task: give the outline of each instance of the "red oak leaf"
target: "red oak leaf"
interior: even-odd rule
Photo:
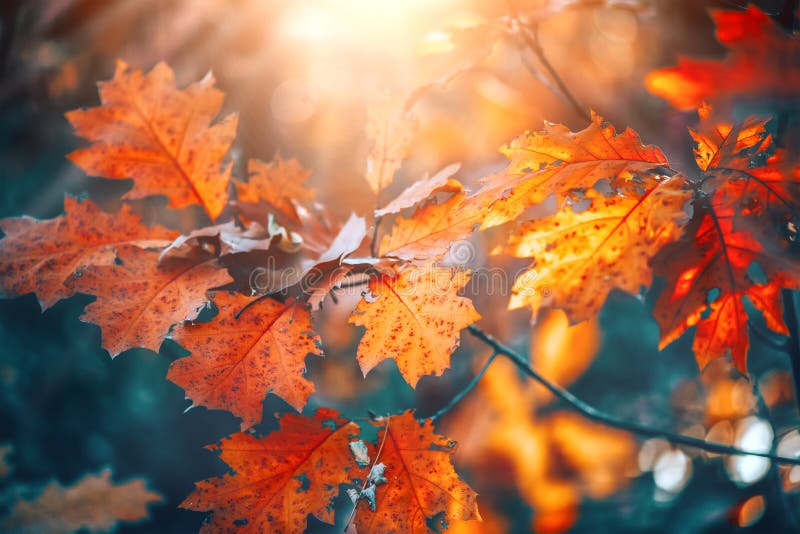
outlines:
[[[72,275],[66,284],[70,290],[97,296],[97,300],[87,305],[81,320],[99,325],[102,332],[102,345],[113,357],[128,349],[142,347],[157,352],[172,325],[187,320],[194,320],[209,301],[206,291],[232,281],[227,271],[221,268],[215,259],[176,259],[159,263],[157,252],[146,251],[130,246],[120,247],[117,254],[118,264],[99,266],[90,266]]]
[[[67,113],[67,117],[78,135],[92,142],[90,147],[74,151],[69,158],[89,174],[114,179],[133,178],[134,186],[123,198],[136,199],[154,195],[163,195],[169,198],[169,207],[180,208],[195,204],[201,205],[213,221],[227,204],[231,165],[223,166],[223,159],[235,137],[237,118],[231,114],[215,125],[210,125],[221,109],[224,94],[213,87],[215,81],[211,75],[183,90],[176,89],[172,70],[165,63],[159,63],[147,75],[138,70],[131,71],[124,62],[118,61],[114,78],[100,84],[101,106]]]
[[[220,313],[209,322],[186,323],[174,329],[170,337],[191,352],[190,356],[174,361],[170,367],[167,378],[183,388],[195,404],[229,411],[242,418],[243,430],[261,421],[263,401],[268,391],[278,395],[300,412],[314,391],[314,384],[304,377],[305,359],[308,354],[321,355],[318,337],[313,334],[308,310],[300,303],[289,302],[285,303],[269,298],[262,298],[254,303],[251,297],[220,292],[213,299]],[[236,317],[247,306],[246,310]]]
[[[195,491],[180,505],[184,508],[202,511],[214,511],[210,521],[202,526],[201,533],[224,532],[245,534],[265,532],[287,534],[305,531],[308,514],[312,514],[324,522],[333,523],[333,511],[330,501],[339,493],[339,485],[350,482],[352,474],[357,468],[349,451],[350,437],[359,433],[358,426],[341,418],[333,410],[319,409],[314,417],[286,414],[281,418],[279,430],[259,439],[248,433],[239,433],[223,440],[220,445],[211,448],[221,450],[221,459],[232,468],[234,473],[196,483]]]
[[[0,228],[6,235],[0,242],[0,296],[5,298],[35,292],[43,310],[47,309],[58,301],[74,293],[63,284],[75,271],[90,265],[108,265],[113,263],[115,258],[115,248],[124,245],[136,245],[144,248],[165,246],[176,237],[177,233],[159,226],[149,227],[143,225],[139,217],[131,212],[128,206],[123,206],[117,214],[109,214],[101,210],[89,200],[81,202],[67,196],[64,202],[65,215],[49,220],[41,221],[28,217],[0,219]]]

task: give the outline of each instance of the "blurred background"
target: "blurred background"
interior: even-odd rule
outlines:
[[[171,65],[181,88],[211,70],[226,95],[225,110],[239,112],[240,124],[233,154],[235,175],[243,177],[248,158],[296,157],[309,169],[320,200],[341,216],[371,213],[375,200],[363,178],[368,147],[364,133],[368,107],[389,94],[404,100],[424,86],[412,109],[420,127],[411,153],[386,197],[453,162],[463,163],[458,178],[467,184],[505,165],[498,148],[526,129],[539,129],[545,119],[579,130],[587,124],[550,86],[535,55],[518,39],[512,13],[537,26],[542,49],[577,99],[621,129],[630,125],[648,143],[661,145],[675,169],[693,169],[686,129],[696,118],[647,93],[642,80],[650,70],[675,64],[679,55],[722,58],[709,8],[742,9],[746,2],[682,0],[293,0],[5,0],[0,17],[0,217],[27,215],[48,219],[61,213],[64,194],[87,195],[111,210],[130,183],[89,178],[63,157],[80,145],[63,116],[67,110],[97,105],[96,81],[111,78],[117,58],[146,71],[161,60]],[[800,471],[752,458],[722,458],[594,425],[552,399],[547,392],[522,379],[509,363],[497,360],[476,390],[438,425],[441,432],[458,441],[455,466],[479,493],[484,523],[451,525],[455,532],[790,532],[798,530]],[[116,481],[142,475],[165,499],[146,522],[121,526],[119,532],[195,532],[204,515],[176,508],[196,481],[223,473],[224,465],[202,447],[238,430],[238,419],[224,412],[188,408],[182,390],[164,379],[170,362],[186,352],[168,340],[158,354],[133,349],[112,361],[100,347],[99,329],[76,319],[90,297],[72,297],[41,314],[33,295],[0,302],[0,444],[9,448],[10,474],[0,480],[0,507],[53,479],[71,484],[85,473],[112,466]],[[532,328],[526,311],[506,312],[507,293],[474,294],[484,329],[530,356],[536,369],[594,405],[622,417],[716,441],[768,448],[774,439],[785,456],[800,451],[797,404],[787,356],[754,336],[749,359],[750,379],[720,360],[699,374],[687,337],[658,352],[658,329],[650,314],[653,300],[613,293],[597,320],[569,327],[563,314],[547,313]],[[332,406],[353,417],[417,408],[419,416],[435,412],[469,381],[489,354],[465,337],[444,377],[426,377],[412,391],[389,362],[363,379],[354,358],[359,330],[342,327],[359,295],[355,293],[327,306],[318,323],[327,358],[309,362],[309,375],[319,390],[310,404]],[[795,28],[796,1],[764,0],[755,3],[788,32]],[[169,215],[164,201],[148,215],[182,229],[206,222],[197,211]],[[514,273],[528,262],[479,254],[467,259],[467,268],[500,267]],[[260,433],[277,428],[275,414],[291,408],[269,394]],[[478,252],[491,250],[499,235],[488,231],[475,237]],[[311,522],[311,531],[326,531],[323,525]]]

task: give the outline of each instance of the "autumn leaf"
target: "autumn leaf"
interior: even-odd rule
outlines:
[[[463,193],[459,192],[440,203],[427,204],[421,207],[409,218],[397,217],[390,234],[384,236],[380,242],[379,255],[410,261],[427,262],[443,258],[454,243],[469,237],[484,216],[484,211]]]
[[[717,121],[715,117],[713,108],[706,104],[697,110],[701,121],[701,127],[696,130],[690,129],[689,132],[694,142],[693,152],[697,166],[704,172],[722,171],[723,169],[745,171],[751,168],[752,157],[768,148],[771,143],[771,138],[768,133],[766,127],[767,120],[756,117],[749,117],[742,123],[735,126],[728,123]]]
[[[720,101],[739,95],[758,97],[796,98],[800,92],[800,39],[787,34],[763,12],[751,4],[746,11],[734,11],[712,10],[711,14],[717,27],[717,40],[729,50],[723,60],[709,60],[680,58],[677,66],[651,71],[644,81],[650,92],[667,100],[675,107],[682,110],[692,110],[705,101]]]
[[[357,357],[364,376],[385,359],[394,358],[402,376],[412,387],[416,387],[420,378],[425,375],[439,375],[449,367],[449,357],[459,344],[459,331],[480,319],[470,300],[456,295],[469,282],[469,273],[462,271],[453,271],[445,268],[430,267],[405,270],[393,276],[382,274],[370,280],[369,291],[372,297],[361,301],[351,316],[349,322],[367,328],[358,347]]]
[[[526,209],[547,199],[550,195],[555,194],[559,206],[577,190],[589,189],[602,180],[606,180],[610,188],[615,189],[636,178],[647,179],[663,174],[667,159],[658,147],[643,145],[637,133],[630,129],[618,134],[614,128],[593,112],[591,125],[575,134],[562,125],[546,123],[543,132],[526,132],[501,149],[510,161],[507,169],[484,178],[482,187],[473,196],[477,198],[486,197],[493,199],[482,222],[482,228],[493,227],[515,219]]]
[[[459,181],[450,179],[460,168],[460,163],[455,163],[447,166],[432,176],[415,182],[384,207],[375,211],[375,217],[382,217],[389,214],[394,214],[423,201],[427,199],[434,193],[445,191],[454,193],[458,193],[462,191],[463,187]]]
[[[695,145],[694,154],[697,165],[703,171],[702,182],[703,191],[710,195],[715,195],[714,200],[719,209],[732,210],[736,225],[764,234],[757,237],[765,242],[774,241],[769,235],[777,230],[781,234],[787,234],[789,224],[800,222],[800,162],[794,157],[790,157],[785,149],[775,149],[773,138],[768,129],[769,118],[750,117],[735,125],[717,120],[710,106],[703,106],[699,111],[701,122],[698,130],[689,130]],[[775,222],[784,228],[774,228]]]
[[[89,200],[80,201],[67,196],[64,201],[65,215],[41,222],[29,217],[11,218],[0,220],[0,228],[6,235],[0,242],[0,296],[7,298],[35,292],[44,311],[61,299],[68,297],[74,293],[63,284],[73,273],[83,267],[91,265],[108,265],[114,262],[116,246],[135,245],[145,248],[166,246],[178,234],[160,226],[147,227],[143,225],[139,217],[125,204],[117,214],[106,213]]]
[[[66,284],[70,290],[97,296],[97,300],[87,305],[81,320],[99,325],[102,332],[102,346],[114,357],[128,349],[142,347],[157,352],[172,324],[195,319],[208,302],[207,290],[228,283],[231,279],[226,270],[220,268],[215,259],[176,259],[158,264],[158,252],[145,251],[131,246],[119,247],[117,256],[118,264],[87,267],[72,275]]]
[[[369,257],[369,243],[365,219],[352,214],[346,222],[330,221],[324,216],[319,220],[304,225],[303,236],[298,236],[299,242],[286,244],[284,233],[274,234],[271,240],[251,241],[246,238],[248,232],[233,235],[234,245],[247,252],[241,253],[237,250],[230,250],[231,254],[220,257],[236,281],[235,287],[242,291],[252,291],[263,294],[274,294],[298,286],[303,293],[316,295],[313,300],[316,309],[330,288],[337,284],[352,267],[359,265],[376,265],[379,260]],[[258,222],[251,225],[257,229]],[[220,239],[228,237],[221,233]],[[301,211],[306,216],[311,214]]]
[[[339,493],[339,485],[350,482],[352,473],[358,470],[349,450],[350,438],[360,432],[358,426],[339,417],[335,410],[319,409],[314,418],[288,413],[280,419],[280,429],[264,437],[258,438],[249,433],[237,433],[223,440],[219,446],[210,447],[221,451],[221,459],[232,468],[234,473],[196,483],[195,491],[180,505],[184,508],[201,511],[214,511],[209,521],[203,525],[200,532],[277,533],[292,533],[305,531],[308,514],[312,514],[324,522],[332,523],[334,514],[330,501]]]
[[[6,532],[29,533],[58,533],[69,534],[77,531],[102,532],[112,531],[120,522],[130,522],[144,519],[149,516],[147,508],[150,503],[158,503],[163,501],[162,495],[148,491],[142,479],[135,479],[122,484],[111,483],[111,472],[108,468],[96,475],[88,475],[71,486],[65,487],[54,481],[47,485],[39,496],[31,500],[20,499],[14,503],[8,515],[0,521],[0,528]]]
[[[477,494],[457,476],[450,458],[454,443],[433,431],[433,423],[429,420],[419,424],[411,411],[389,417],[388,422],[378,421],[373,424],[384,427],[378,434],[377,443],[384,443],[377,461],[385,466],[383,474],[386,482],[375,485],[375,511],[360,502],[354,521],[359,533],[404,533],[425,534],[438,529],[428,527],[429,522],[439,525],[447,525],[450,521],[480,519],[477,503]]]
[[[114,179],[132,178],[135,186],[122,198],[135,199],[161,194],[169,198],[169,207],[178,208],[200,204],[212,220],[221,213],[228,200],[227,190],[231,169],[230,165],[223,166],[223,159],[235,137],[237,118],[231,114],[220,122],[212,125],[222,106],[223,93],[213,87],[214,79],[211,75],[183,90],[176,89],[172,70],[165,63],[159,63],[147,74],[129,68],[124,62],[118,61],[113,79],[100,84],[101,106],[67,113],[67,117],[78,135],[90,141],[92,145],[69,154],[70,159],[89,174]]]
[[[321,256],[330,249],[331,245],[340,234],[344,224],[338,215],[334,214],[329,208],[318,204],[313,204],[307,209],[302,206],[297,206],[298,215],[301,221],[300,225],[290,229],[300,236],[301,243],[300,247],[309,258],[316,258]]]
[[[746,356],[748,348],[747,317],[741,298],[747,296],[755,307],[764,313],[768,326],[779,333],[787,333],[782,317],[779,287],[798,287],[797,272],[800,267],[787,256],[770,254],[749,231],[735,231],[732,212],[726,213],[717,206],[701,211],[698,222],[691,227],[689,235],[695,239],[665,247],[657,264],[657,272],[667,278],[668,284],[657,301],[654,313],[662,332],[660,347],[664,347],[679,337],[692,326],[698,326],[693,347],[698,364],[702,367],[715,358],[724,356],[730,350],[738,368],[746,374]],[[747,271],[755,261],[770,275],[768,284],[757,284]],[[709,305],[713,292],[718,293]]]
[[[703,121],[698,131],[691,132],[695,143],[695,158],[702,172],[703,195],[693,203],[694,221],[687,229],[688,239],[665,247],[656,263],[659,273],[667,278],[667,286],[657,301],[654,314],[661,328],[661,348],[670,343],[697,324],[693,348],[700,367],[730,352],[737,367],[746,374],[746,359],[749,343],[746,312],[742,300],[745,296],[763,314],[769,327],[779,333],[787,332],[783,323],[780,288],[799,288],[800,284],[797,274],[800,270],[796,257],[787,253],[791,238],[779,228],[798,213],[798,184],[800,172],[775,161],[771,137],[766,128],[766,120],[751,117],[737,125],[713,122],[706,109],[701,114]],[[751,269],[756,264],[764,279],[759,278]]]
[[[693,350],[699,366],[702,369],[715,358],[722,356],[729,350],[734,361],[739,369],[746,373],[746,357],[749,347],[748,318],[744,304],[745,297],[758,309],[762,311],[768,328],[781,334],[788,335],[788,330],[782,318],[783,309],[780,292],[781,288],[780,283],[750,285],[745,291],[723,294],[708,305],[710,312],[706,313],[706,309],[699,309],[693,315],[686,319],[687,324],[697,324]]]
[[[365,178],[373,192],[377,195],[391,183],[395,174],[408,154],[417,128],[417,123],[410,115],[406,108],[406,102],[398,98],[385,95],[369,108],[366,130],[369,145]]]
[[[300,221],[295,205],[313,200],[316,192],[304,185],[312,173],[306,169],[295,159],[286,160],[276,157],[272,162],[268,163],[252,159],[248,163],[249,180],[245,182],[234,179],[237,195],[237,203],[254,204],[266,204],[267,209],[277,215],[281,220],[299,223]]]
[[[268,392],[275,393],[300,412],[314,391],[314,384],[304,377],[305,359],[308,354],[321,356],[318,337],[313,335],[309,312],[301,303],[291,302],[283,303],[271,298],[264,298],[253,303],[253,298],[221,292],[215,296],[214,302],[220,313],[209,322],[186,323],[174,329],[170,337],[193,354],[173,362],[166,377],[183,388],[195,404],[210,408],[227,410],[242,419],[242,428],[246,429],[261,421],[263,400]],[[249,304],[247,309],[237,318],[238,313]]]
[[[369,258],[348,260],[353,264],[344,263],[350,255],[364,252],[368,256],[368,243],[366,221],[362,218],[352,214],[325,251],[316,258],[305,263],[301,284],[303,292],[308,295],[308,301],[312,311],[317,311],[325,297],[335,288],[339,286],[356,266],[363,261],[368,265],[372,262]]]
[[[339,262],[349,255],[359,250],[366,237],[366,222],[364,218],[351,214],[348,219],[333,239],[328,245],[327,249],[311,261],[316,264],[320,264],[333,261]]]
[[[317,312],[321,307],[322,303],[331,291],[341,286],[341,285],[350,274],[354,267],[349,265],[344,264],[325,271],[323,271],[313,278],[309,278],[309,282],[304,289],[304,293],[308,295],[308,303],[312,311]]]
[[[350,258],[350,256],[362,252],[368,253],[369,240],[367,236],[365,219],[352,214],[334,236],[313,234],[314,242],[309,244],[304,238],[303,243],[295,253],[287,253],[273,242],[268,249],[246,255],[255,261],[242,262],[236,255],[223,258],[223,262],[231,261],[237,274],[232,273],[234,277],[245,278],[249,285],[248,289],[264,294],[270,294],[284,291],[296,286],[304,293],[314,296],[310,301],[315,311],[328,291],[340,281],[352,267],[361,263],[372,264],[375,259],[365,258]],[[353,262],[348,266],[343,262]]]
[[[201,249],[218,256],[249,252],[259,249],[269,249],[271,245],[273,236],[256,222],[252,223],[246,228],[241,228],[232,221],[223,224],[208,226],[194,230],[184,235],[179,236],[160,253],[159,261],[163,261],[167,258],[190,257],[195,254]]]
[[[511,235],[505,252],[518,257],[533,257],[534,262],[530,269],[518,277],[513,286],[509,309],[530,306],[534,319],[542,307],[564,309],[572,324],[596,316],[611,290],[618,289],[636,295],[653,283],[650,261],[663,246],[680,238],[688,217],[683,209],[692,196],[684,187],[683,179],[676,179],[651,180],[640,193],[631,190],[627,196],[597,196],[591,199],[591,205],[581,211],[569,206],[551,216],[523,223]]]

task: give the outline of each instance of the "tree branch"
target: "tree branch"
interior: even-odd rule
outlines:
[[[566,84],[563,79],[547,57],[539,41],[538,32],[538,24],[534,24],[530,27],[523,23],[513,0],[509,0],[508,3],[511,17],[516,23],[519,29],[518,34],[526,46],[531,50],[543,67],[558,89],[558,93],[573,110],[583,119],[588,122],[591,122],[591,116],[584,105],[579,101]],[[538,79],[540,77],[533,75]],[[550,87],[548,83],[546,86]]]
[[[549,381],[533,369],[522,355],[498,341],[474,325],[470,325],[468,329],[469,333],[493,349],[499,354],[508,357],[523,372],[529,377],[538,382],[559,398],[568,404],[574,409],[588,418],[602,424],[634,433],[641,436],[662,438],[672,443],[695,448],[718,454],[756,456],[770,459],[777,462],[789,464],[800,465],[800,458],[789,458],[780,456],[773,453],[750,452],[739,448],[654,428],[632,421],[628,421],[602,411],[586,403],[567,390]]]
[[[466,386],[466,387],[451,399],[450,402],[434,414],[427,419],[429,419],[434,422],[436,421],[461,401],[478,383],[482,378],[494,360],[498,355],[498,351],[494,351],[481,369]]]

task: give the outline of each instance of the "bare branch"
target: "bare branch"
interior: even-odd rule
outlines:
[[[538,35],[538,23],[533,23],[529,26],[523,22],[514,4],[513,0],[508,1],[511,18],[515,21],[518,28],[518,34],[522,41],[534,54],[558,89],[557,94],[562,97],[571,108],[583,119],[589,123],[591,120],[591,116],[584,105],[579,101],[566,84],[563,79],[547,57],[540,43]],[[539,75],[533,75],[538,79],[540,79]],[[548,83],[544,85],[551,87]]]
[[[484,375],[494,360],[498,355],[498,351],[494,351],[488,359],[482,368],[469,383],[465,388],[452,398],[450,402],[434,414],[428,418],[433,421],[436,421],[461,401],[478,383]]]
[[[780,463],[800,465],[800,458],[790,458],[777,455],[771,452],[750,452],[739,448],[659,429],[631,421],[628,421],[602,411],[586,403],[567,390],[553,383],[534,370],[523,356],[495,339],[474,325],[470,325],[468,330],[473,336],[489,346],[499,354],[506,356],[513,361],[522,372],[545,387],[556,396],[568,404],[574,409],[588,418],[605,425],[632,432],[641,436],[664,439],[672,443],[695,448],[718,454],[733,455],[746,455],[767,458]]]

